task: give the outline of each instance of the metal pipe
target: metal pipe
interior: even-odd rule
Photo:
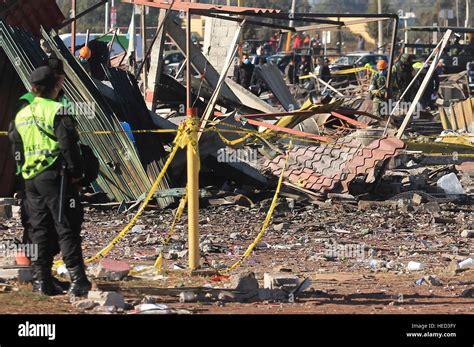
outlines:
[[[389,61],[389,66],[387,74],[387,85],[386,85],[388,93],[388,97],[390,97],[391,89],[390,89],[392,77],[392,70],[394,63],[395,57],[396,41],[398,29],[399,22],[398,15],[394,20],[391,44],[392,44],[390,56]]]
[[[470,0],[466,0],[466,13],[465,26],[467,29],[470,25]]]
[[[105,12],[104,17],[105,15],[104,28],[104,33],[107,33],[109,31],[110,23],[109,25],[110,7],[108,0],[105,4]]]
[[[188,125],[189,139],[187,147],[187,178],[188,200],[188,265],[191,270],[197,269],[200,264],[199,235],[199,153],[197,137],[198,129],[198,121],[192,106],[191,83],[192,60],[191,53],[191,13],[187,10],[186,19],[186,54],[187,58],[186,67],[186,108]]]
[[[76,0],[72,0],[72,9],[71,13],[72,17],[71,30],[71,52],[73,56],[75,56],[76,36]]]
[[[378,44],[379,50],[378,48],[379,54],[381,54],[383,53],[383,23],[380,21],[378,21]],[[378,0],[378,14],[382,14],[382,1],[380,0]]]
[[[146,9],[144,5],[142,5],[141,8],[141,32],[142,38],[141,36],[142,46],[142,54],[143,72],[142,78],[143,84],[143,90],[146,95],[147,87],[147,74],[148,72],[147,59],[145,59],[145,55],[147,50],[146,47]]]

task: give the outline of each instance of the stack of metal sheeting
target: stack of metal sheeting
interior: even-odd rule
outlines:
[[[57,57],[64,61],[64,69],[66,73],[66,79],[64,89],[66,97],[75,105],[79,105],[84,112],[75,112],[82,143],[89,145],[94,151],[100,162],[101,172],[97,182],[100,188],[108,194],[109,198],[119,201],[125,201],[136,200],[150,189],[152,183],[141,163],[136,149],[133,143],[124,131],[118,119],[100,93],[89,76],[70,53],[59,37],[54,32],[50,35],[42,30],[43,38]],[[0,44],[13,65],[26,88],[30,90],[29,76],[32,71],[48,58],[38,43],[30,34],[6,24],[0,19]],[[158,205],[163,207],[170,203],[171,199],[158,199]],[[165,189],[169,188],[166,178],[162,183],[160,189]],[[99,135],[94,133],[99,131],[112,132]],[[92,106],[92,113],[89,108],[84,105]]]

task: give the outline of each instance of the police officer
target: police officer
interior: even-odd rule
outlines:
[[[373,75],[370,88],[370,93],[373,99],[373,114],[379,117],[382,116],[382,108],[385,103],[387,99],[387,90],[386,86],[387,80],[387,71],[388,65],[385,60],[379,60],[377,64],[377,72]]]
[[[394,81],[393,90],[397,90],[399,97],[404,92],[410,83],[414,76],[414,70],[412,64],[412,60],[411,56],[407,54],[403,54],[400,58],[394,65],[392,71],[394,77]],[[412,101],[414,96],[414,90],[412,87],[409,92],[404,96],[404,101]]]
[[[34,281],[33,290],[48,295],[55,295],[60,293],[52,278],[51,269],[54,256],[51,240],[50,231],[54,229],[57,234],[63,258],[71,278],[71,286],[68,293],[77,296],[86,295],[92,284],[87,280],[81,246],[80,230],[83,219],[83,212],[75,186],[84,176],[79,145],[79,139],[72,117],[66,113],[62,104],[56,101],[61,89],[61,85],[53,69],[48,66],[37,68],[30,76],[34,100],[17,114],[10,135],[23,158],[21,173],[25,181],[25,190],[28,209],[28,221],[31,227],[30,237],[32,242],[38,246],[38,258],[32,262]],[[65,192],[62,200],[61,189]]]
[[[17,164],[17,174],[16,178],[17,182],[17,195],[20,199],[20,217],[22,225],[24,229],[22,243],[27,245],[32,243],[30,235],[32,230],[28,220],[28,208],[24,191],[24,181],[21,172],[21,168],[23,160],[20,156],[20,151],[14,144],[15,139],[11,138],[13,154]],[[59,84],[62,88],[65,78],[65,74],[62,60],[52,56],[45,62],[44,66],[50,66],[54,71]],[[16,114],[24,108],[32,103],[35,97],[32,92],[28,92],[20,97],[17,104]],[[58,241],[58,236],[54,229],[49,232],[50,248],[53,255],[54,256],[60,252],[60,249]],[[53,281],[58,290],[65,291],[69,290],[69,283],[60,281],[57,278],[53,277]],[[57,101],[61,102],[66,106],[67,102],[62,89]],[[10,125],[9,135],[13,135],[14,121]]]

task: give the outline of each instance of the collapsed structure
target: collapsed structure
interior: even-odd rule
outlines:
[[[472,132],[473,99],[459,100],[455,104],[446,99],[440,101],[439,113],[422,112],[413,120],[414,108],[403,110],[395,108],[387,120],[373,115],[364,68],[353,69],[354,80],[340,84],[323,81],[313,72],[303,78],[309,81],[307,87],[288,85],[277,66],[269,61],[259,71],[269,90],[257,96],[227,77],[234,61],[242,28],[246,25],[258,25],[282,29],[287,32],[338,27],[361,23],[361,15],[323,14],[294,14],[294,20],[312,24],[297,29],[273,22],[287,19],[289,15],[277,10],[218,6],[177,2],[122,0],[127,3],[157,7],[160,11],[158,29],[150,47],[144,51],[142,64],[132,73],[113,66],[111,58],[99,66],[101,78],[88,74],[58,36],[56,30],[64,25],[62,16],[47,17],[39,16],[37,26],[31,27],[31,20],[21,21],[21,17],[31,17],[29,1],[23,0],[0,8],[0,67],[3,71],[0,87],[1,130],[6,132],[8,124],[13,118],[15,100],[30,87],[27,76],[52,54],[64,61],[66,74],[65,95],[73,104],[89,106],[88,112],[76,112],[81,140],[93,149],[100,162],[100,176],[91,189],[105,193],[109,200],[133,206],[144,200],[168,157],[174,136],[185,116],[184,102],[188,98],[200,119],[198,133],[201,188],[209,187],[218,190],[230,185],[248,193],[274,188],[277,177],[284,176],[284,190],[319,202],[337,196],[357,200],[382,199],[404,193],[423,190],[436,195],[450,194],[449,189],[434,188],[426,183],[456,169],[452,166],[430,168],[424,174],[424,186],[415,171],[424,165],[452,165],[471,160],[472,142],[456,133],[440,134],[442,130]],[[230,46],[211,59],[212,43],[218,41],[219,30],[211,30],[207,40],[208,54],[204,53],[197,44],[187,40],[188,32],[170,15],[171,11],[185,11],[212,18],[207,27],[224,26],[223,22],[231,22],[233,29],[224,34]],[[183,194],[187,181],[185,173],[186,153],[180,149],[154,195],[158,207],[167,207]],[[167,35],[186,58],[186,79],[163,73],[163,47]],[[14,191],[14,167],[12,158],[4,156],[1,161],[0,193],[10,197]],[[391,67],[396,57],[397,15],[368,15],[367,21],[389,20],[393,22],[387,86],[391,85]],[[425,64],[432,71],[424,77],[413,103],[417,104],[450,36],[449,31]],[[256,154],[255,160],[223,160],[218,156],[227,148]],[[465,97],[469,95],[462,79],[451,76],[442,83],[443,96],[449,87]],[[58,8],[54,2],[44,1],[42,6],[57,14]],[[0,145],[3,152],[8,153],[8,141],[3,135]],[[133,137],[124,127],[124,122],[130,126]],[[219,71],[210,61],[219,61]],[[454,157],[448,153],[463,154]],[[290,141],[293,147],[288,151]]]

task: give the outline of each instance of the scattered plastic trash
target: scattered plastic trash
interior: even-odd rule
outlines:
[[[474,266],[474,259],[470,258],[467,259],[459,263],[459,268],[461,269],[465,269]]]
[[[142,229],[140,226],[136,225],[131,229],[131,233],[139,233],[143,230]]]
[[[456,175],[457,174],[451,173],[440,178],[437,182],[437,187],[441,188],[448,195],[461,195],[465,194],[465,192],[459,180]]]
[[[143,303],[145,304],[140,304],[136,306],[135,307],[136,310],[140,312],[150,311],[155,310],[166,311],[168,310],[168,306],[163,304],[149,303]]]
[[[424,269],[424,265],[423,264],[418,262],[410,261],[407,266],[407,270],[412,271],[418,271]]]
[[[441,286],[442,284],[440,280],[435,276],[425,276],[415,281],[416,285],[424,285],[422,284],[437,286]]]
[[[57,274],[60,275],[67,274],[68,272],[66,267],[64,264],[59,266],[58,267],[56,270]]]

